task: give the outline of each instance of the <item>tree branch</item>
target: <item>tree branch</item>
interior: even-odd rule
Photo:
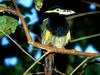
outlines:
[[[15,15],[18,16],[15,10],[13,9],[0,7],[0,12],[6,12],[4,11],[10,12]]]
[[[82,37],[75,39],[71,40],[70,43],[76,42],[79,41],[86,39],[92,38],[95,37],[100,36],[100,33],[96,34],[95,34],[87,36]]]
[[[100,8],[100,4],[98,4],[98,3],[85,0],[81,1],[88,4],[94,4],[98,7]]]
[[[47,55],[50,53],[48,52],[47,52],[43,55],[35,62],[25,71],[23,75],[26,75],[35,65]]]
[[[36,42],[33,41],[29,43],[34,46],[42,49],[48,51],[52,53],[57,53],[66,54],[70,54],[74,55],[83,56],[92,57],[99,56],[100,54],[93,53],[89,53],[77,51],[73,49],[68,49],[60,48],[56,48],[45,45],[40,44]]]
[[[29,33],[28,29],[26,25],[26,22],[21,13],[15,1],[16,0],[12,0],[13,3],[15,7],[16,11],[16,12],[21,20],[22,21],[22,25],[27,39],[29,43],[31,40],[32,42],[32,39]]]
[[[0,33],[1,32],[13,42],[19,49],[22,49],[20,50],[24,53],[34,61],[36,61],[34,57],[33,59],[33,56],[32,56],[21,47],[17,42],[13,40],[10,36],[0,29]],[[39,64],[41,64],[40,61]]]
[[[92,58],[90,57],[88,57],[84,60],[82,60],[84,61],[80,63],[69,75],[73,75],[75,72],[77,70],[85,63],[90,59]]]
[[[77,14],[70,16],[67,17],[67,20],[76,18],[81,17],[87,15],[96,14],[100,13],[100,11],[90,11],[92,12],[88,12]]]

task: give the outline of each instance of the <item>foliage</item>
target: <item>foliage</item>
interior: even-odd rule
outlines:
[[[5,33],[9,35],[10,34],[15,32],[16,28],[18,25],[18,20],[15,19],[9,16],[0,16],[0,29],[2,29]],[[0,32],[0,38],[4,37],[5,35]]]
[[[14,33],[18,25],[18,20],[13,17],[12,17],[8,15],[7,16],[5,12],[1,12],[0,15],[1,13],[0,18],[0,30],[1,28],[3,32],[4,31],[6,34],[10,35],[8,34]],[[0,7],[7,8],[8,8],[6,5],[2,4],[0,4]],[[0,38],[4,37],[5,35],[0,32]]]
[[[44,0],[34,0],[35,2],[35,7],[39,12],[41,10],[43,3]]]

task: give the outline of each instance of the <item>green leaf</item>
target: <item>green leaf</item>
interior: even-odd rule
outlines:
[[[4,4],[0,4],[0,7],[6,8],[8,7]]]
[[[36,10],[40,11],[43,5],[43,1],[45,0],[34,0],[35,4],[35,6]]]
[[[18,20],[12,17],[8,16],[7,16],[3,15],[5,16],[0,16],[0,29],[4,32],[9,35],[9,34],[14,33],[18,25]],[[5,36],[1,31],[0,34],[0,38],[4,37]]]

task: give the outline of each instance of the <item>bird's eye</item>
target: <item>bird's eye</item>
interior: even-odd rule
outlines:
[[[54,10],[59,11],[61,10],[58,8]]]

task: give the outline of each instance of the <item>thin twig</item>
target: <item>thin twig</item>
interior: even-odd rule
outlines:
[[[82,75],[82,74],[85,70],[86,68],[94,64],[100,64],[100,61],[92,61],[94,62],[90,62],[88,63],[83,65],[83,67],[79,74]]]
[[[0,12],[4,12],[5,11],[10,12],[15,15],[17,16],[17,14],[15,10],[13,9],[0,7]]]
[[[28,73],[25,75],[44,75],[44,72],[38,72],[36,73]]]
[[[42,75],[40,74],[44,75],[44,72],[38,72],[36,73],[31,74],[34,75]]]
[[[60,74],[61,75],[67,75],[59,71],[55,68],[54,70],[55,72]]]
[[[70,16],[67,17],[67,20],[72,19],[79,17],[81,17],[87,15],[96,14],[100,13],[100,11],[90,11],[92,12],[88,12],[77,14]]]
[[[100,33],[96,34],[95,34],[87,36],[82,37],[75,39],[74,39],[70,41],[71,43],[79,41],[86,39],[87,39],[100,36]]]
[[[51,52],[47,52],[43,55],[35,62],[25,71],[23,75],[26,75],[35,65],[47,55]]]
[[[75,72],[77,70],[85,63],[90,59],[91,59],[91,57],[87,57],[84,61],[79,64],[69,75],[73,75]]]
[[[100,4],[95,2],[87,1],[88,0],[84,1],[86,0],[81,1],[88,4],[94,4],[98,7],[100,8]]]
[[[23,52],[33,60],[36,61],[31,55],[24,50],[21,46],[8,35],[3,31],[1,29],[0,32],[1,32],[6,36],[17,46],[18,46],[18,49],[19,47],[22,51]],[[40,63],[39,62],[39,64],[40,64]]]

